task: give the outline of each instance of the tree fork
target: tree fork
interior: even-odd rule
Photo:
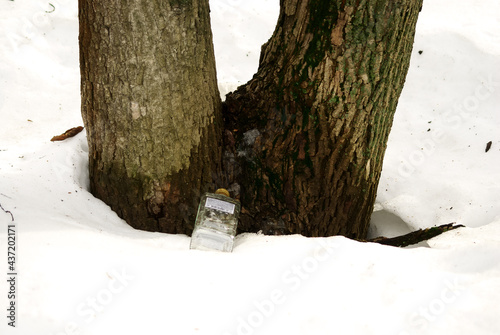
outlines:
[[[276,29],[272,37],[262,48],[258,72],[248,83],[227,95],[224,114],[226,131],[235,144],[225,152],[234,151],[239,158],[234,179],[241,187],[242,208],[240,231],[262,231],[273,234],[299,233],[308,236],[322,236],[341,235],[362,240],[366,235],[375,198],[388,136],[396,107],[407,74],[418,14],[422,1],[353,0],[335,1],[305,0],[281,0],[281,9]]]

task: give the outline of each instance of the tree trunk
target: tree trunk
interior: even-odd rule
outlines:
[[[341,235],[359,239],[365,238],[375,198],[387,141],[397,103],[407,74],[417,18],[423,0],[351,0],[335,1],[313,0],[281,0],[281,11],[276,29],[272,37],[262,48],[259,70],[252,80],[227,96],[225,107],[226,137],[234,140],[226,140],[226,152],[239,158],[234,181],[240,184],[242,205],[240,229],[244,231],[263,231],[272,234],[297,233],[309,236]]]
[[[106,203],[132,226],[139,229],[172,233],[191,233],[200,193],[214,189],[220,177],[222,119],[220,99],[216,82],[216,73],[209,14],[208,0],[170,0],[160,1],[138,0],[125,1],[79,0],[82,114],[88,138],[91,192]]]

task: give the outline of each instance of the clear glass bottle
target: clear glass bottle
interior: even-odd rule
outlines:
[[[237,225],[241,207],[240,201],[230,198],[228,190],[223,189],[219,189],[214,193],[207,193],[202,196],[200,202],[194,228],[191,239],[190,249],[207,250],[215,250],[227,252],[231,252],[233,248],[233,244],[236,233]]]

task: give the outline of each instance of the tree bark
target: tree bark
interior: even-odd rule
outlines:
[[[240,231],[262,231],[272,234],[298,233],[308,236],[322,236],[341,235],[358,239],[365,239],[375,198],[387,141],[397,103],[407,74],[417,18],[423,0],[352,0],[334,1],[312,0],[281,0],[281,10],[276,29],[270,40],[262,47],[259,69],[251,81],[226,97],[225,109],[226,139],[226,155],[237,157],[238,166],[234,167],[233,181],[241,186],[242,211]]]
[[[163,1],[137,0],[125,1],[79,0],[81,89],[82,99],[82,114],[88,138],[91,192],[106,203],[132,226],[139,229],[172,233],[191,233],[200,193],[215,189],[221,175],[221,137],[222,131],[221,104],[216,81],[216,73],[209,14],[208,0],[167,0]]]

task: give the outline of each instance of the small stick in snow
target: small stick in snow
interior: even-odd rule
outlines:
[[[4,209],[2,205],[0,203],[0,207],[6,214],[10,214],[12,221],[14,221],[14,217],[11,211]]]
[[[492,143],[492,141],[489,141],[486,146],[485,152],[488,152],[490,150]]]
[[[61,141],[74,136],[81,132],[83,129],[83,127],[82,126],[78,126],[70,129],[63,133],[63,134],[55,136],[50,140],[52,141]]]

